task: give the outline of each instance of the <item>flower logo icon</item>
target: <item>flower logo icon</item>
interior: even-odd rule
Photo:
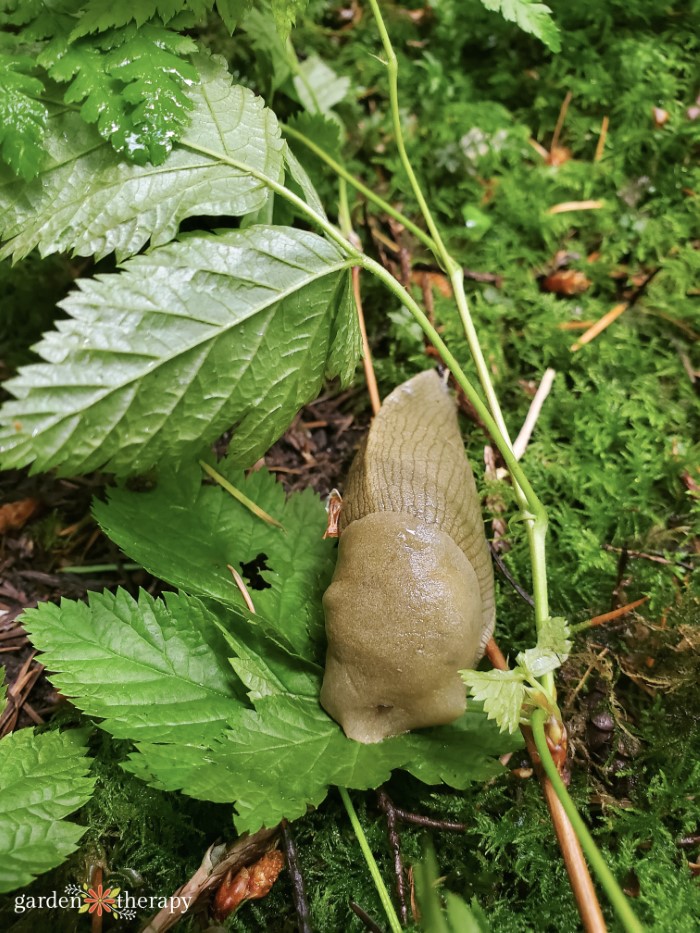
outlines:
[[[103,888],[102,883],[94,887],[89,887],[84,884],[82,895],[84,901],[83,905],[79,908],[79,913],[84,913],[95,914],[100,917],[104,914],[117,918],[119,915],[117,911],[117,897],[120,891],[119,888]]]

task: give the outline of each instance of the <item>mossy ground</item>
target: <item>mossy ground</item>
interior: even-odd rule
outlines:
[[[582,632],[558,681],[572,739],[572,793],[643,922],[655,931],[695,930],[700,900],[692,865],[697,863],[699,815],[698,599],[689,571],[697,552],[697,405],[693,353],[698,328],[697,153],[700,119],[691,116],[697,93],[698,7],[693,2],[552,3],[564,45],[557,57],[474,2],[444,0],[430,7],[386,5],[387,22],[399,55],[403,114],[410,153],[450,247],[468,269],[497,277],[497,281],[469,283],[472,310],[509,425],[516,433],[546,367],[558,372],[523,463],[549,514],[548,567],[553,612],[579,622],[646,595],[649,601],[619,622]],[[459,795],[397,776],[388,789],[401,807],[467,823],[466,834],[432,834],[446,888],[479,902],[497,931],[577,930],[577,915],[537,781],[510,774]],[[124,749],[94,733],[98,794],[79,816],[89,829],[75,858],[25,891],[39,894],[81,879],[89,862],[104,858],[111,881],[129,889],[170,894],[195,870],[209,843],[232,834],[229,810],[148,789],[117,766]],[[339,4],[314,1],[293,40],[300,57],[315,51],[362,91],[336,109],[345,129],[344,153],[349,167],[413,217],[417,212],[394,150],[376,33],[368,11],[348,28]],[[339,802],[332,792],[325,804],[294,827],[316,930],[326,933],[364,928],[348,906],[353,899],[381,923],[382,910]],[[71,281],[68,263],[31,261],[0,271],[9,301],[5,311],[6,367],[15,366]],[[364,282],[365,309],[383,391],[430,363],[414,324],[375,284]],[[266,900],[244,907],[226,926],[241,931],[292,931],[296,921],[285,874]],[[530,608],[500,579],[498,641],[510,655],[534,642]],[[270,85],[265,56],[243,32],[225,46],[242,79],[264,93]],[[373,251],[372,226],[401,242],[414,269],[428,268],[420,247],[358,200],[352,203],[354,224]],[[353,795],[386,878],[392,875],[384,822],[372,793]],[[436,323],[467,372],[472,371],[458,318],[449,299],[434,293]],[[599,318],[622,300],[632,304],[618,320],[578,353],[570,348],[581,332],[567,325]],[[506,531],[505,564],[527,590],[530,584],[527,548],[519,524]],[[543,292],[541,279],[559,264],[590,279],[586,292],[569,296]],[[547,164],[529,140],[548,148],[566,92],[572,96],[558,145],[568,148],[560,165]],[[494,518],[514,512],[510,484],[495,480],[487,487]],[[4,898],[0,926],[13,932],[37,927],[35,916],[14,917],[11,898]],[[314,175],[331,215],[337,202],[337,184],[318,162]],[[408,864],[420,858],[423,832],[403,826],[401,843]],[[486,435],[465,420],[472,460],[481,465]],[[555,204],[590,200],[603,202],[595,209],[550,213]],[[52,918],[51,930],[82,929],[76,915]],[[284,116],[294,105],[280,90],[271,103]],[[604,116],[610,123],[601,157],[594,160]],[[613,728],[600,731],[593,720],[603,711]]]

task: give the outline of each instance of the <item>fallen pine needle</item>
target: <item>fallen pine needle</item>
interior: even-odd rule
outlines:
[[[619,317],[629,307],[628,302],[621,302],[615,306],[598,320],[580,337],[578,341],[571,346],[571,352],[576,352],[591,341]]]
[[[549,208],[545,213],[552,215],[581,210],[594,210],[601,209],[606,203],[602,200],[585,200],[583,201],[577,201],[563,202]]]
[[[602,119],[600,135],[598,141],[593,161],[596,162],[600,161],[603,155],[609,124],[609,118],[606,114]]]
[[[256,614],[254,604],[247,588],[241,576],[232,565],[227,564],[227,568],[231,573],[238,588],[248,608],[252,614]]]
[[[525,452],[543,405],[551,389],[556,373],[554,369],[548,368],[545,372],[530,406],[524,423],[513,445],[513,453],[519,461]]]
[[[208,475],[219,485],[250,511],[265,522],[279,528],[284,531],[284,526],[246,496],[212,467],[200,459],[199,464],[204,471]]]
[[[604,614],[597,616],[577,625],[571,626],[571,631],[574,632],[588,628],[597,626],[616,619],[628,613],[648,600],[649,596],[644,597]]]
[[[558,146],[561,133],[572,97],[572,92],[568,90],[561,106],[551,143],[550,148],[550,153],[553,153]]]
[[[586,320],[584,321],[567,321],[558,323],[556,328],[563,330],[585,330],[593,325],[595,322],[591,320]]]

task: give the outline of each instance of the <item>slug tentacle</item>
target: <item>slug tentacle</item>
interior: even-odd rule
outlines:
[[[451,722],[465,710],[465,690],[457,671],[477,664],[494,626],[493,575],[474,478],[464,452],[454,401],[436,372],[421,373],[396,389],[384,402],[350,468],[339,524],[341,535],[335,576],[323,599],[329,643],[321,704],[343,727],[348,736],[367,743],[414,728]]]

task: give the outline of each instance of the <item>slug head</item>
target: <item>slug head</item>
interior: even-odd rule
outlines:
[[[323,599],[329,645],[320,703],[343,728],[348,737],[367,744],[417,728],[449,723],[464,712],[466,691],[458,671],[473,666],[480,656],[483,627],[483,613],[479,582],[470,561],[448,534],[405,513],[375,512],[353,522],[341,535],[335,575]]]

